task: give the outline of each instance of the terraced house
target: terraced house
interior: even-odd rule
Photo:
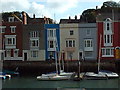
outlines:
[[[25,61],[44,61],[45,59],[45,31],[44,24],[45,24],[49,23],[50,19],[44,18],[35,18],[35,15],[32,16],[34,17],[27,20],[26,16],[24,16],[24,21],[22,21],[26,24],[23,25],[23,57]]]
[[[13,13],[12,13],[4,17],[3,15],[2,18],[2,22],[0,24],[0,29],[1,41],[0,39],[1,44],[0,47],[1,45],[0,55],[0,59],[3,60],[23,60],[22,55],[22,48],[23,50],[22,45],[22,29],[23,31],[22,26],[22,20],[18,19],[16,15]]]
[[[101,49],[98,49],[98,53],[100,53],[100,58],[104,60],[111,60],[120,59],[120,19],[119,15],[120,15],[118,11],[116,9],[115,11],[111,10],[111,12],[107,13],[101,13],[97,18],[98,34],[98,47]],[[100,50],[102,50],[101,54],[100,51]]]
[[[79,26],[79,38],[78,36],[79,40],[79,52],[78,50],[79,54],[79,59],[86,60],[97,60],[97,24],[95,23],[80,23]]]
[[[57,56],[60,52],[60,37],[59,24],[45,24],[45,32],[46,42],[45,40],[46,44],[45,42],[46,48],[46,60],[54,60],[58,58]]]
[[[79,31],[78,26],[79,21],[80,23],[79,18],[78,20],[76,16],[75,15],[75,19],[71,19],[69,16],[69,19],[61,19],[60,22],[60,50],[63,54],[64,52],[64,60],[78,60],[78,56],[79,44],[79,33],[78,29]]]

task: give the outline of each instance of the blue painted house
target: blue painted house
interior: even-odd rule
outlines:
[[[55,59],[57,56],[57,54],[60,50],[60,37],[59,24],[45,24],[45,38],[46,52],[46,60],[55,60]]]

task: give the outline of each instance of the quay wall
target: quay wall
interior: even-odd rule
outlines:
[[[16,71],[20,72],[20,75],[41,75],[42,73],[46,73],[51,72],[56,70],[56,68],[55,61],[3,61],[3,69],[8,70]],[[109,70],[119,73],[120,73],[120,61],[114,61],[116,62],[111,61],[107,62],[109,61],[103,61],[105,62],[101,62],[100,65],[100,69]],[[96,61],[81,61],[80,66],[80,72],[85,72],[90,71],[97,72],[98,68],[98,65]],[[77,72],[78,70],[78,61],[65,61],[64,63],[64,67],[66,72]]]

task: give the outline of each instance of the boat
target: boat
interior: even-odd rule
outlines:
[[[61,70],[60,60],[60,56],[59,59],[57,56],[58,51],[59,51],[57,47],[59,46],[56,46],[56,50],[57,50],[55,54],[57,54],[55,55],[55,59],[56,71],[55,72],[46,74],[42,74],[41,76],[37,76],[37,80],[47,80],[49,81],[54,80],[58,80],[56,81],[60,80],[58,81],[63,80],[69,80],[71,77],[73,73],[68,73],[63,71],[65,70]],[[59,64],[58,63],[59,60]],[[57,62],[57,60],[58,60],[58,61]],[[58,67],[59,66],[59,69]]]
[[[98,72],[101,70],[100,69],[100,61],[101,49],[101,45],[102,35],[100,33],[100,43],[99,47],[100,45],[99,49],[99,53],[98,64],[98,71],[97,73],[91,72],[85,72],[83,78],[86,79],[90,79],[94,80],[101,79],[108,79],[106,74]]]
[[[100,70],[99,73],[104,74],[109,78],[118,78],[120,76],[116,73],[111,71],[105,70]]]
[[[3,73],[5,72],[0,72],[0,77],[1,79],[5,79],[9,78],[10,80],[11,76],[10,74]]]
[[[74,72],[64,72],[64,68],[63,68],[63,70],[61,70],[61,65],[60,65],[60,58],[58,59],[59,60],[59,69],[58,69],[58,63],[57,63],[57,59],[56,59],[56,71],[55,72],[50,72],[51,73],[43,74],[41,76],[37,76],[37,80],[47,80],[50,81],[50,80],[68,80],[68,79],[71,79],[74,76]],[[63,67],[64,67],[64,66]]]
[[[3,72],[9,74],[13,76],[15,76],[19,75],[19,72],[15,71],[7,70],[3,70]]]
[[[68,76],[64,76],[57,75],[53,76],[39,76],[38,75],[37,80],[40,80],[47,81],[45,80],[50,81],[58,81],[65,80],[69,80],[71,78]]]
[[[88,72],[87,72],[83,75],[83,79],[92,80],[101,80],[108,79],[106,75],[101,73]]]

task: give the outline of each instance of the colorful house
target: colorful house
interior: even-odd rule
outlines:
[[[27,23],[23,25],[23,57],[25,61],[44,61],[45,59],[45,29],[44,27],[45,23],[49,23],[49,19],[45,18],[35,18],[35,15],[32,16],[34,17],[29,19],[26,17],[24,17],[24,21]]]
[[[59,57],[56,55],[58,55],[60,50],[60,37],[59,24],[45,24],[45,39],[46,43],[45,41],[46,52],[45,50],[46,54],[46,60],[54,60]]]
[[[78,50],[79,54],[79,59],[86,60],[97,60],[97,27],[96,23],[80,23],[79,26],[79,38],[78,36],[79,40],[79,52]]]
[[[98,46],[98,59],[100,56],[100,59],[107,60],[111,60],[120,59],[120,55],[119,51],[120,47],[120,19],[119,15],[120,15],[118,12],[112,12],[110,13],[103,13],[99,14],[97,18],[98,34],[98,44],[97,42]]]
[[[14,13],[13,13],[11,14],[7,17],[6,18],[2,18],[2,23],[0,25],[0,30],[1,42],[1,46],[0,44],[1,48],[0,59],[3,60],[23,60],[22,55],[22,47],[23,49],[22,44],[22,29],[23,31],[22,26],[22,21],[20,19],[16,18],[17,16],[16,17]]]
[[[78,60],[78,56],[79,44],[79,27],[78,29],[79,24],[78,24],[80,21],[80,19],[77,19],[76,15],[74,20],[73,18],[72,20],[69,16],[69,19],[61,19],[60,22],[60,51],[64,54],[62,54],[64,58],[64,60],[69,60],[73,61],[74,60]]]

